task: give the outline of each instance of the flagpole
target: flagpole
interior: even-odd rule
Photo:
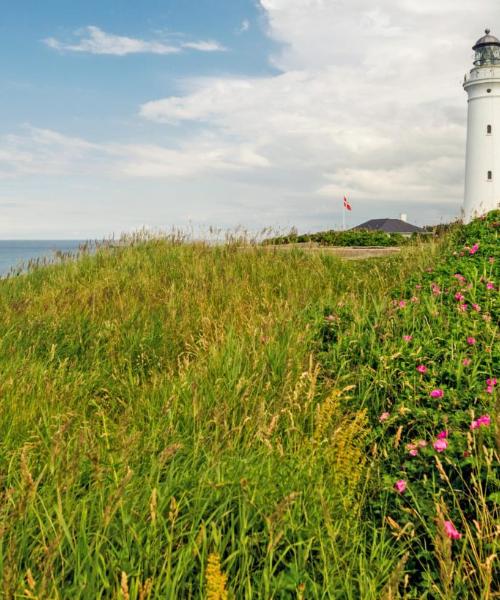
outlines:
[[[342,213],[343,215],[343,230],[344,232],[346,227],[345,224],[345,215],[346,209],[344,205],[343,207]]]

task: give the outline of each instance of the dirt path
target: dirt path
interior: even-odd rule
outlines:
[[[321,246],[316,244],[306,243],[299,243],[297,244],[271,245],[262,247],[271,251],[280,250],[286,250],[299,249],[311,252],[315,252],[334,255],[346,259],[352,260],[388,256],[401,252],[401,247],[337,247]]]

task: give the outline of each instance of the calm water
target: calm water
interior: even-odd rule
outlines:
[[[31,259],[43,258],[50,259],[55,258],[55,251],[63,252],[76,251],[82,242],[77,240],[0,240],[0,276],[6,275],[11,269],[20,267]]]

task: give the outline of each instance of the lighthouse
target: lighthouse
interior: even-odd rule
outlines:
[[[466,223],[500,206],[500,41],[487,29],[484,36],[477,41],[473,48],[475,52],[474,67],[465,77],[463,86],[468,95],[468,111],[466,157],[465,186],[463,216]]]

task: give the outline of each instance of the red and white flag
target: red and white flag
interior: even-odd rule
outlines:
[[[344,208],[348,210],[348,211],[352,211],[352,208],[346,196],[344,196]]]

